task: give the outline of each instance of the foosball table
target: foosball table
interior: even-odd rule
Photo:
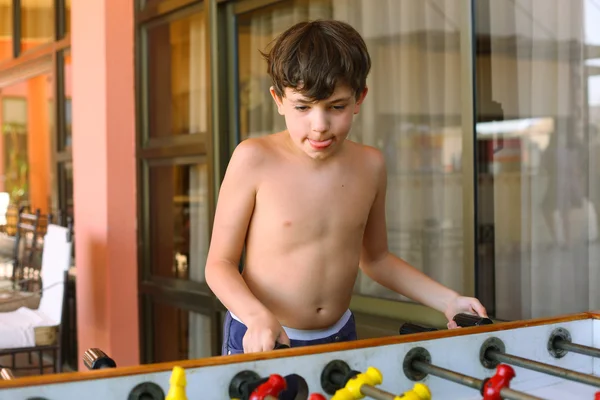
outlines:
[[[331,399],[335,400],[366,399],[392,400],[461,399],[600,399],[600,313],[589,312],[560,317],[500,323],[468,315],[458,315],[455,319],[462,328],[441,331],[409,323],[402,325],[398,336],[300,348],[277,349],[269,352],[215,357],[121,368],[100,349],[90,349],[83,355],[88,371],[31,377],[14,378],[8,370],[0,371],[0,400],[52,400],[83,399],[87,400],[220,399],[257,400],[277,399],[312,400]]]

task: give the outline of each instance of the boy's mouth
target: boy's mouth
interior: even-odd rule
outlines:
[[[308,139],[309,142],[312,147],[316,149],[323,149],[329,147],[333,141],[333,139],[328,139],[323,141],[319,141]]]

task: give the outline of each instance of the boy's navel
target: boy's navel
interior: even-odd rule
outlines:
[[[283,225],[286,227],[288,227],[292,225],[292,221],[285,220]]]

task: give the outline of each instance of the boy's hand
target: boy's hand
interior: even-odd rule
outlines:
[[[444,313],[449,322],[447,325],[448,329],[458,328],[458,325],[453,321],[454,315],[461,313],[476,314],[482,317],[487,317],[487,313],[483,305],[476,298],[460,296],[456,296],[449,302],[447,307]]]
[[[282,344],[290,345],[290,340],[281,325],[271,313],[260,318],[257,318],[247,325],[247,330],[244,336],[243,341],[244,353],[249,353],[267,351],[273,350],[275,346],[276,342]]]

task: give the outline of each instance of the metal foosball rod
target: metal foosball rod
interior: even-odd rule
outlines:
[[[383,382],[383,374],[376,368],[371,366],[364,372],[352,370],[348,364],[341,360],[331,360],[325,367],[321,375],[321,383],[323,390],[327,393],[333,395],[330,400],[348,400],[361,399],[366,396],[378,400],[398,400],[402,399],[421,400],[431,400],[431,393],[428,387],[422,383],[416,383],[413,388],[405,391],[400,395],[385,391],[375,387]]]
[[[359,399],[365,396],[378,400],[398,400],[410,393],[412,399],[427,400],[431,400],[431,394],[428,388],[423,384],[419,383],[415,384],[414,388],[405,393],[401,396],[379,389],[374,386],[383,383],[383,376],[379,370],[373,367],[369,367],[364,373],[358,373],[351,377],[349,374],[345,385],[341,388],[333,395],[332,400],[340,400]]]
[[[373,386],[367,385],[363,385],[360,389],[361,394],[368,397],[378,400],[395,400],[398,396],[388,392],[379,389]]]
[[[503,344],[499,339],[492,338],[484,343],[484,348],[489,341],[491,343],[490,347],[481,351],[485,359],[500,363],[504,363],[569,380],[594,386],[600,387],[600,377],[589,374],[582,373],[548,364],[543,363],[509,354],[505,353]],[[558,335],[552,342],[553,347],[564,350],[570,350],[587,355],[600,354],[600,350],[595,348],[570,343],[570,335],[564,336]],[[453,318],[458,326],[466,327],[475,325],[492,324],[491,320],[465,314],[459,314]],[[476,320],[485,321],[482,323],[475,323]]]
[[[493,378],[480,379],[466,375],[431,364],[431,359],[427,351],[421,348],[415,348],[406,355],[404,368],[406,375],[413,380],[420,380],[429,374],[466,386],[479,390],[483,394],[486,390],[489,395],[490,392],[499,393],[503,399],[516,400],[541,400],[540,398],[508,388],[508,384],[514,373],[510,367],[504,366],[504,371],[510,369],[511,376],[505,377],[500,376],[500,370]],[[465,314],[457,314],[453,320],[460,326],[473,326],[488,325],[494,323],[488,318],[483,318],[478,316]],[[400,335],[433,331],[438,329],[407,322],[400,327]],[[411,371],[417,371],[419,375],[416,375]]]
[[[535,371],[551,375],[565,379],[598,387],[600,387],[600,377],[595,376],[539,362],[528,359],[505,353],[495,349],[491,348],[485,351],[485,357],[494,361],[500,362]]]
[[[580,354],[600,358],[600,348],[598,348],[577,344],[571,342],[571,337],[568,331],[562,328],[558,328],[553,335],[551,343],[551,347],[565,351],[569,351]],[[459,314],[454,317],[454,320],[458,326],[465,327],[493,324],[492,320],[488,318],[482,318],[477,316],[465,314]],[[416,332],[428,330],[435,330],[435,328],[425,328],[416,326],[416,328],[412,328],[412,332]],[[400,334],[404,334],[403,330],[410,334],[410,328],[402,328]],[[413,323],[408,325],[412,327]]]
[[[580,354],[600,358],[600,349],[583,345],[577,344],[572,343],[561,339],[558,339],[553,342],[554,347],[565,351],[569,351]]]
[[[419,360],[414,360],[411,365],[416,370],[423,373],[432,375],[466,386],[482,391],[485,383],[484,380],[479,379],[453,371],[433,365],[427,362]],[[505,387],[500,390],[500,394],[503,399],[512,400],[541,400],[540,398]]]
[[[377,400],[397,400],[401,399],[405,396],[407,392],[405,392],[400,396],[377,388],[373,386],[367,385],[363,385],[360,390],[361,394],[370,398]],[[423,384],[421,387],[416,387],[409,392],[414,395],[410,398],[415,398],[416,395],[421,399],[432,399],[429,392]],[[424,391],[427,390],[427,392]]]
[[[504,363],[566,379],[594,386],[600,388],[600,377],[550,365],[505,353],[504,344],[498,338],[489,338],[481,348],[482,362],[488,369],[500,363]],[[558,333],[553,335],[550,340],[549,349],[556,354],[556,350],[569,351],[596,357],[600,356],[600,349],[571,343],[569,333],[562,329],[557,329]],[[453,318],[459,327],[467,327],[492,324],[491,319],[467,314],[458,314]],[[427,330],[435,330],[435,328],[428,328],[407,322],[400,330],[400,334],[406,334],[423,332]],[[446,370],[443,372],[448,378],[453,377],[457,383],[468,384],[470,379],[475,379],[459,374]],[[425,368],[439,368],[423,362],[423,360],[413,361]],[[557,358],[561,357],[553,354]],[[429,372],[434,375],[433,371]]]

